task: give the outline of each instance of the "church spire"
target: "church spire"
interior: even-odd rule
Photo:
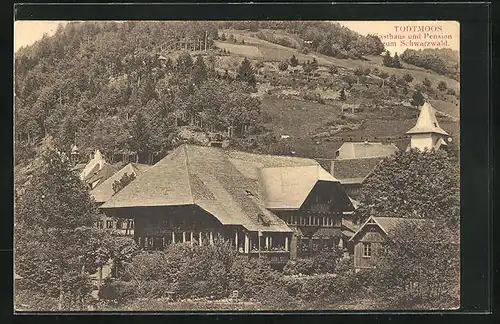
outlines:
[[[450,135],[440,127],[436,117],[434,108],[426,101],[421,108],[419,116],[416,124],[413,128],[405,133],[409,135],[431,133],[440,134],[446,136]]]
[[[420,113],[415,126],[405,133],[411,136],[410,148],[416,148],[422,151],[427,150],[438,149],[443,145],[447,145],[444,138],[450,135],[440,127],[436,117],[434,108],[426,101],[421,108]]]

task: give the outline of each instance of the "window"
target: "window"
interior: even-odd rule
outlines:
[[[104,222],[101,220],[99,220],[98,223],[98,227],[99,229],[103,229],[104,227]]]
[[[371,243],[363,243],[363,257],[371,257]]]
[[[133,229],[134,227],[134,221],[133,220],[129,220],[128,223],[128,227],[129,229]]]
[[[113,228],[113,221],[111,220],[107,220],[106,223],[106,228],[109,229]]]

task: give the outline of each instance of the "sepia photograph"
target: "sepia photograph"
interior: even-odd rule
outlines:
[[[456,21],[318,21],[301,20],[203,21],[70,21],[16,20],[14,28],[14,312],[67,312],[290,311],[457,310],[460,306],[460,26]]]

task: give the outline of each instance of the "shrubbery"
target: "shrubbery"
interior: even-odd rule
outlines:
[[[101,297],[106,300],[120,303],[129,302],[140,297],[155,298],[168,298],[169,292],[173,292],[176,299],[196,298],[221,299],[228,298],[232,290],[238,290],[240,298],[247,300],[261,301],[265,304],[271,306],[282,303],[285,296],[270,293],[278,291],[280,274],[271,268],[268,262],[261,260],[252,260],[242,257],[237,257],[235,252],[227,242],[218,242],[213,246],[191,246],[187,244],[176,244],[163,251],[145,252],[139,255],[126,267],[125,272],[121,280],[112,280],[106,281],[101,291]]]

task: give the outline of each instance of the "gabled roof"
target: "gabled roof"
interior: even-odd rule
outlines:
[[[123,167],[123,163],[119,163],[115,164],[104,163],[101,168],[94,172],[89,174],[84,180],[86,183],[91,184],[98,182],[97,183],[96,185],[99,185],[104,181],[110,177]]]
[[[365,179],[385,157],[376,157],[374,158],[346,159],[336,160],[332,161],[332,172],[333,176],[337,178],[343,184],[361,184]]]
[[[440,134],[448,136],[449,134],[440,127],[436,117],[434,108],[426,101],[421,108],[419,116],[415,126],[413,128],[406,132],[406,134],[434,133]]]
[[[370,216],[356,232],[351,238],[350,240],[354,240],[356,236],[363,231],[363,227],[375,224],[386,234],[387,234],[402,224],[410,222],[416,226],[420,224],[425,223],[428,219],[405,218],[393,217],[376,217]]]
[[[91,191],[91,194],[94,198],[96,202],[101,203],[105,202],[111,198],[114,195],[113,184],[115,181],[119,181],[123,177],[125,173],[129,175],[133,174],[137,177],[151,166],[143,164],[129,163],[103,182],[98,186]]]
[[[302,205],[315,185],[319,181],[325,181],[339,183],[339,181],[318,165],[312,165],[310,166],[282,167],[264,168],[260,169],[260,181],[264,193],[265,201],[265,206],[270,209],[299,209]]]
[[[358,159],[384,157],[388,156],[399,150],[394,144],[390,143],[385,144],[383,143],[361,142],[345,142],[338,150],[338,155],[335,160],[352,159]]]
[[[350,234],[352,235],[358,230],[360,226],[359,224],[355,224],[350,220],[346,219],[342,219],[342,225],[341,223],[342,230],[346,230],[353,233]]]
[[[106,162],[103,156],[99,150],[95,150],[94,156],[86,165],[82,171],[79,177],[83,180],[87,179],[89,176],[102,168]]]
[[[119,192],[110,198],[101,208],[116,208],[158,206],[196,205],[213,215],[224,225],[241,225],[250,231],[287,232],[292,231],[282,220],[265,207],[265,193],[269,190],[263,191],[259,180],[262,169],[271,169],[284,166],[285,171],[273,170],[266,170],[265,173],[285,175],[289,173],[293,176],[304,176],[308,178],[307,185],[299,189],[301,198],[309,190],[310,184],[320,179],[328,181],[336,181],[329,173],[323,170],[314,160],[301,158],[255,154],[226,150],[219,148],[183,144],[168,155]]]

